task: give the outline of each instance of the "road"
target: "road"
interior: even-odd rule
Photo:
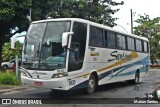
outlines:
[[[52,98],[54,101],[54,98],[74,98],[70,100],[61,99],[60,102],[59,100],[60,104],[54,104],[56,106],[70,106],[75,107],[87,106],[85,107],[92,106],[90,107],[102,106],[102,107],[106,106],[106,104],[93,104],[96,103],[96,99],[97,100],[104,98],[104,99],[107,98],[133,98],[137,97],[144,98],[146,97],[145,93],[152,93],[157,85],[160,84],[160,70],[156,69],[151,69],[150,71],[150,75],[146,77],[141,79],[140,83],[139,83],[135,85],[128,84],[127,82],[120,82],[112,84],[102,85],[104,86],[99,86],[94,94],[90,95],[87,95],[83,90],[67,91],[60,91],[56,92],[49,90],[51,89],[38,88],[32,87],[28,87],[24,89],[16,90],[14,90],[10,92],[1,93],[0,96],[0,98]],[[123,106],[130,107],[140,106],[145,107],[150,107],[154,106],[155,107],[159,107],[160,105],[160,104],[119,104],[115,104],[114,103],[114,107],[125,107]],[[86,100],[90,98],[95,98],[95,101],[93,101],[93,103],[82,105],[81,103],[79,104],[74,104],[74,100],[72,100],[76,98],[81,98],[78,100]],[[18,107],[22,105],[0,105],[0,106],[9,107]],[[53,104],[46,105],[45,104],[40,106],[44,107],[53,106]],[[113,106],[112,104],[107,104],[108,107],[109,106]],[[39,107],[39,105],[33,105],[31,106],[35,106]],[[68,103],[69,100],[69,105]],[[28,105],[23,105],[26,106]]]

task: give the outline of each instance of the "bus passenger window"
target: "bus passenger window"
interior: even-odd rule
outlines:
[[[115,48],[116,46],[115,42],[116,43],[115,39],[116,37],[115,38],[115,33],[109,32],[107,37],[108,41],[108,47],[111,48]]]
[[[116,42],[118,50],[119,49],[126,49],[126,45],[125,36],[123,36],[119,34],[117,34]]]
[[[103,30],[93,26],[90,26],[90,36],[89,45],[93,46],[102,47],[103,47]]]
[[[127,37],[127,42],[128,50],[130,50],[134,51],[135,49],[135,43],[133,38],[129,37]]]
[[[105,45],[106,49],[108,46],[108,42],[107,35],[107,31],[105,31]]]
[[[143,44],[144,42],[143,46],[144,44],[144,52],[148,52],[148,47],[147,42],[144,41]]]
[[[136,40],[136,51],[142,52],[142,41],[140,40]]]

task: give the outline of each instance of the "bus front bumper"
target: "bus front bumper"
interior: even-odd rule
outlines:
[[[38,87],[42,87],[51,89],[62,90],[68,90],[69,89],[68,82],[66,77],[60,78],[55,78],[47,80],[41,79],[36,79],[30,78],[23,76],[22,75],[21,80],[23,85],[28,85]]]

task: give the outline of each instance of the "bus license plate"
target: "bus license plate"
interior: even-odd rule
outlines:
[[[41,82],[35,82],[35,85],[38,86],[43,86],[43,83]]]

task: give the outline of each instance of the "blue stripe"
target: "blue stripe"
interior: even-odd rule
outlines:
[[[147,65],[147,61],[149,61],[146,59],[149,59],[149,56],[148,56],[142,60],[139,61],[129,65],[128,66],[124,68],[120,71],[111,77],[109,80],[114,77],[117,76],[121,76],[119,75],[123,76],[136,74],[135,73],[136,71],[135,70],[127,73],[121,74],[118,73],[122,73],[124,70],[129,69],[129,68],[134,66],[135,65],[143,65],[143,64]],[[140,69],[140,72],[145,72],[146,66],[145,68],[143,67],[138,69]],[[148,64],[149,66],[149,63]],[[143,69],[144,69],[144,70],[143,71]]]
[[[88,84],[88,80],[85,81],[71,88],[70,90],[75,89],[86,88]]]
[[[114,72],[117,72],[117,73],[111,77],[109,80],[112,79],[113,77],[120,75],[120,73],[122,73],[124,70],[129,69],[130,67],[133,67],[134,65],[143,65],[144,64],[144,65],[149,65],[148,59],[149,60],[149,56],[148,56],[142,60],[138,61],[128,65],[126,65],[113,69],[113,74]],[[110,75],[112,73],[112,70],[106,72],[99,75],[99,80],[100,80]],[[128,74],[128,75],[135,74],[136,71],[131,71],[132,73],[126,73],[126,75]],[[121,68],[122,70],[120,70]],[[140,72],[142,71],[140,70]],[[119,72],[117,72],[118,70]],[[145,68],[146,69],[146,68]],[[120,71],[119,70],[120,70]]]

